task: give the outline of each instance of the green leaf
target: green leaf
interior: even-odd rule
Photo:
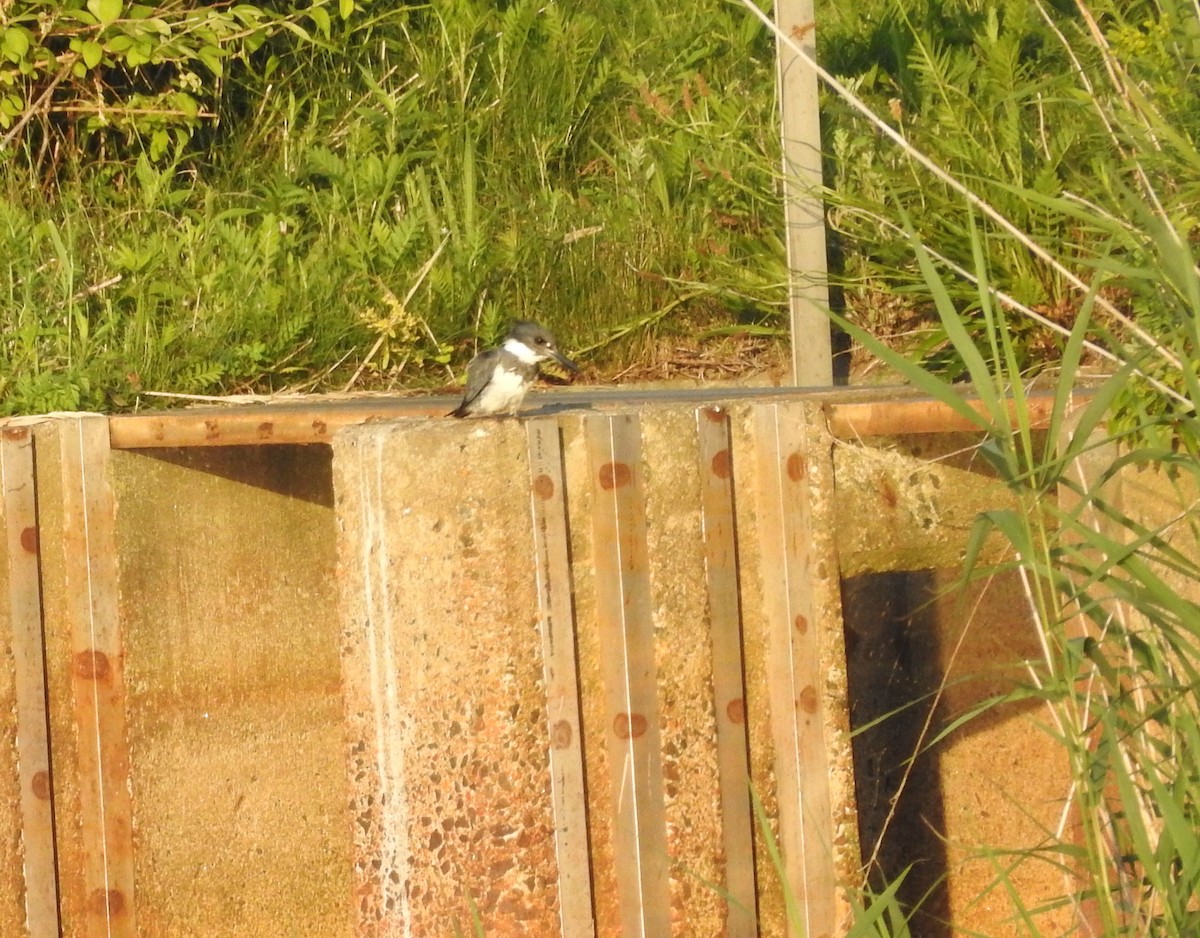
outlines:
[[[7,28],[4,32],[3,48],[6,53],[11,53],[11,57],[15,60],[23,58],[28,52],[30,45],[30,37],[24,29],[15,26]]]
[[[325,38],[330,38],[331,22],[328,12],[323,7],[315,6],[307,11],[308,15],[313,21],[317,29]]]
[[[356,5],[354,0],[339,0],[339,12],[342,19],[348,19],[355,9]]]
[[[106,26],[119,18],[123,9],[123,0],[88,0],[86,5],[89,11],[95,16],[102,26]]]
[[[95,42],[91,41],[86,41],[82,43],[80,51],[85,65],[90,69],[94,68],[99,65],[103,58],[104,51],[102,46]]]
[[[215,76],[220,77],[223,73],[223,65],[222,58],[225,54],[223,50],[219,47],[214,45],[207,45],[202,47],[198,50],[197,55],[201,61]]]

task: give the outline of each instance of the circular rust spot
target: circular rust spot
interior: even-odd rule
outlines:
[[[714,475],[721,479],[729,479],[731,472],[731,462],[730,451],[727,449],[723,449],[715,453],[711,461],[711,470]]]
[[[206,439],[212,440],[220,437],[220,429],[218,421],[212,418],[204,420],[204,425],[206,432]]]
[[[551,739],[553,748],[560,750],[568,748],[571,744],[573,737],[573,731],[571,726],[566,720],[560,720],[553,725],[551,731]]]
[[[314,435],[323,436],[327,434],[327,425],[324,420],[314,419],[311,425]]]
[[[804,478],[807,470],[806,461],[803,455],[798,452],[794,452],[788,456],[786,463],[786,471],[789,478],[793,481],[798,482]]]
[[[49,774],[47,770],[42,770],[35,773],[31,780],[31,790],[36,798],[43,801],[47,801],[51,798]]]
[[[745,720],[745,708],[744,699],[738,698],[728,702],[726,709],[726,715],[731,722],[737,724],[742,724]]]
[[[605,463],[599,470],[599,481],[602,488],[606,490],[611,490],[628,485],[632,479],[632,473],[630,467],[624,463]]]
[[[805,634],[808,629],[808,620],[803,614],[796,614],[794,621],[795,630],[800,634]]]
[[[26,427],[4,427],[2,431],[3,437],[6,441],[19,442],[28,438],[30,430]]]
[[[800,706],[806,713],[813,714],[817,711],[819,704],[818,696],[815,689],[812,685],[808,685],[801,691],[800,698]]]
[[[114,889],[96,889],[89,895],[87,903],[89,913],[100,916],[106,916],[111,919],[121,915],[125,910],[125,898],[121,891]]]
[[[536,496],[543,500],[548,500],[554,495],[555,487],[553,480],[547,474],[539,474],[535,479],[533,483],[533,490]]]
[[[615,733],[619,739],[640,738],[647,730],[647,721],[645,716],[639,713],[620,713],[615,717],[613,727]]]
[[[724,421],[725,417],[725,410],[721,406],[718,405],[702,408],[702,412],[709,421],[716,423],[720,423]]]
[[[274,426],[272,421],[266,421],[259,424],[257,428],[258,435],[260,439],[268,439],[272,437],[274,433]]]
[[[89,650],[76,654],[74,658],[74,670],[77,676],[85,679],[102,680],[109,676],[111,669],[107,656],[101,651]]]
[[[36,528],[32,526],[27,526],[21,531],[20,538],[20,542],[22,549],[31,554],[36,553],[38,549],[38,536]]]

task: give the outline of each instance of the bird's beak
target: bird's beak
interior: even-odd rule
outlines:
[[[572,373],[578,373],[580,370],[579,366],[555,349],[552,353],[554,360]]]

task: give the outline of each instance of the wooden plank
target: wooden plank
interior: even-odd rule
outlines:
[[[826,414],[830,432],[838,438],[852,440],[876,436],[941,433],[964,431],[981,432],[979,423],[968,418],[941,401],[927,400],[899,401],[890,400],[871,402],[840,402],[826,405]],[[1046,394],[1031,394],[1026,398],[1027,418],[1032,429],[1043,429],[1048,427],[1054,404],[1053,396]],[[967,398],[964,402],[976,412],[986,416],[986,406],[979,400]],[[1010,417],[1016,424],[1014,404],[1010,400],[1008,407]]]
[[[27,928],[31,937],[60,934],[50,762],[35,471],[32,434],[28,427],[6,428],[0,436],[0,481],[3,491],[8,566],[9,604],[15,672],[17,743]]]
[[[712,656],[715,711],[717,722],[717,751],[725,867],[725,889],[729,897],[727,928],[728,938],[751,938],[758,935],[753,820],[745,710],[745,692],[734,501],[731,437],[727,411],[717,406],[697,410],[697,423],[702,486],[701,501]]]
[[[833,383],[825,230],[822,163],[817,76],[786,40],[777,43],[778,88],[783,156],[784,207],[790,278],[790,298],[793,380],[797,386],[827,386]],[[775,0],[775,19],[779,30],[815,62],[815,21],[813,0]]]
[[[124,661],[119,615],[115,533],[115,505],[107,477],[110,450],[107,419],[99,415],[62,420],[60,434],[63,492],[63,537],[68,624],[72,651],[71,676],[78,749],[78,773],[83,842],[86,859],[84,874],[86,935],[131,938],[137,934],[134,907],[132,816],[125,708]]]
[[[315,396],[302,404],[267,404],[198,411],[165,411],[152,413],[116,415],[109,418],[111,448],[120,449],[317,444],[329,444],[338,429],[372,421],[441,416],[457,402],[447,399],[373,399],[350,401]],[[558,407],[632,407],[657,402],[686,405],[725,404],[735,400],[802,400],[824,402],[833,434],[846,439],[883,435],[931,433],[973,429],[977,426],[940,401],[916,398],[911,388],[802,390],[773,388],[659,389],[632,391],[608,388],[576,393],[546,393],[540,397]],[[1052,405],[1053,396],[1036,393],[1029,395],[1030,418],[1037,427],[1044,426]],[[983,406],[977,399],[966,398],[968,405],[982,412]],[[1079,399],[1086,399],[1087,389],[1080,390]]]
[[[775,756],[780,835],[788,885],[801,907],[803,935],[819,936],[835,934],[837,874],[833,846],[833,825],[820,641],[823,632],[841,628],[841,622],[820,621],[814,586],[816,576],[836,575],[836,570],[818,569],[828,559],[813,555],[814,535],[809,487],[807,430],[801,408],[767,404],[754,410],[757,469],[757,510],[765,609],[768,620],[768,691]]]
[[[597,613],[608,726],[614,826],[614,850],[623,935],[627,938],[658,938],[671,934],[670,895],[655,658],[639,420],[635,414],[586,417],[585,435],[589,456]]]
[[[594,938],[595,922],[592,891],[575,626],[561,436],[556,419],[542,418],[527,422],[540,630],[541,634],[554,819],[562,938]]]

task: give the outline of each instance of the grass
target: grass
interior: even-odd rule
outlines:
[[[356,387],[443,384],[479,343],[493,341],[512,317],[538,318],[590,352],[594,366],[621,362],[644,329],[757,321],[770,315],[783,294],[770,154],[774,148],[770,88],[761,75],[773,52],[769,35],[730,6],[701,17],[669,4],[590,4],[574,10],[522,0],[501,7],[481,0],[455,0],[426,6],[363,3],[325,39],[276,36],[224,69],[223,94],[206,104],[220,120],[193,122],[189,147],[155,153],[153,126],[144,138],[97,128],[75,158],[48,165],[43,155],[59,114],[28,128],[0,162],[0,252],[9,267],[10,290],[0,310],[6,336],[0,413],[134,407],[143,388],[199,393],[342,388],[356,375]],[[436,251],[438,256],[406,303],[418,274]]]

